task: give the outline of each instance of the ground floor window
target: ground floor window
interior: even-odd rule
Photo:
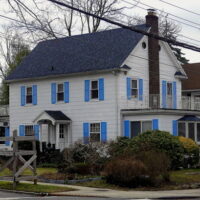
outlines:
[[[59,138],[64,138],[64,124],[59,124]]]
[[[25,136],[34,136],[34,132],[33,125],[26,125],[25,128]]]
[[[144,132],[148,130],[152,130],[152,121],[131,121],[131,138],[137,136],[139,134]]]
[[[178,135],[181,136],[190,138],[195,141],[200,142],[200,122],[190,122],[187,121],[183,122],[179,122],[178,125]]]
[[[0,137],[5,137],[5,127],[0,127]],[[0,141],[0,144],[5,144],[5,142],[4,141]]]
[[[93,142],[100,142],[100,123],[91,123],[90,126],[90,141]]]

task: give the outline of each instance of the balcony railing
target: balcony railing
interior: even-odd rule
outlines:
[[[8,116],[9,114],[9,106],[7,105],[0,105],[0,116]]]
[[[170,109],[174,109],[173,102],[173,97],[168,95],[165,101],[163,106],[163,104],[161,95],[150,95],[148,96],[143,96],[143,101],[137,101],[135,100],[133,104],[130,104],[127,106],[136,109],[142,109],[140,108],[146,109],[150,109],[148,108],[155,109],[163,109],[161,108]],[[177,97],[176,108],[176,109],[191,110],[200,110],[200,97],[196,97],[180,96],[182,97]]]

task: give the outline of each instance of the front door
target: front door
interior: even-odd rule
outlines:
[[[67,143],[67,125],[65,124],[59,124],[59,148],[61,151],[66,147]]]

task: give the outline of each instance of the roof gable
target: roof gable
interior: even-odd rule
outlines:
[[[47,76],[68,74],[101,70],[106,70],[110,69],[119,68],[123,62],[132,50],[137,44],[143,36],[142,34],[136,33],[132,31],[121,28],[117,28],[119,29],[114,29],[90,34],[86,34],[69,37],[41,42],[34,49],[13,72],[7,78],[7,80],[15,80],[29,78],[35,78]],[[139,25],[136,27],[147,31],[148,27],[145,25]]]

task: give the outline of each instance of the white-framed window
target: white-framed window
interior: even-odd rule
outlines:
[[[131,79],[131,95],[133,98],[137,98],[138,96],[138,80],[136,79]]]
[[[90,93],[91,95],[91,99],[98,99],[99,97],[99,84],[98,80],[92,80],[91,83],[91,87],[90,87],[91,89]]]
[[[59,124],[59,138],[64,138],[64,124]]]
[[[28,104],[32,104],[32,100],[33,100],[32,96],[34,96],[32,94],[33,90],[32,92],[32,87],[26,87],[26,103]]]
[[[63,83],[59,83],[58,85],[57,83],[57,101],[64,101],[64,84]]]
[[[5,137],[5,127],[0,127],[0,137]],[[0,144],[5,144],[5,142],[4,141],[0,141]]]
[[[149,130],[152,130],[152,121],[131,121],[131,138],[137,136],[139,134]]]
[[[100,140],[100,123],[90,123],[90,141],[93,142],[100,142],[101,138]]]
[[[167,94],[168,96],[172,96],[172,82],[167,82]]]
[[[200,143],[200,122],[185,121],[181,121],[179,122],[178,123],[178,136],[181,136],[189,138],[199,143]]]
[[[25,125],[25,136],[34,136],[34,132],[33,125]]]

